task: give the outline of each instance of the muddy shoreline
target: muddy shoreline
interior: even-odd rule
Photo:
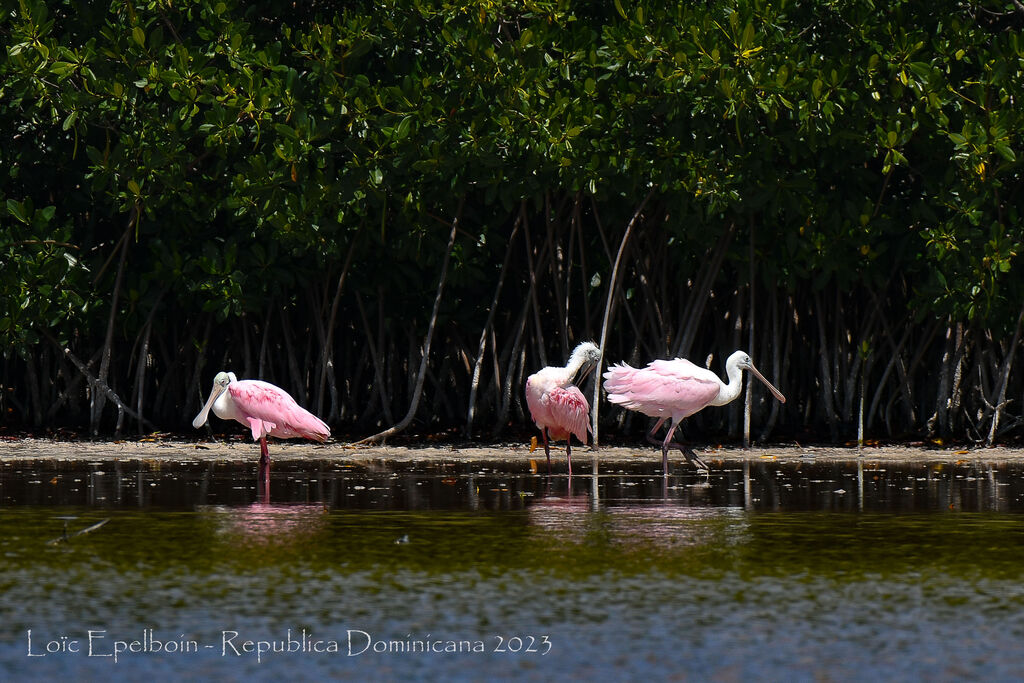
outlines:
[[[0,440],[0,462],[32,460],[104,462],[138,460],[175,462],[254,461],[260,456],[256,443],[234,439],[194,441],[171,440],[65,441],[38,438],[11,439]],[[1024,448],[1003,447],[968,449],[954,447],[930,448],[915,446],[877,446],[871,447],[803,446],[791,445],[756,446],[748,450],[737,447],[697,447],[695,452],[711,465],[741,462],[826,462],[955,463],[963,461],[993,463],[1024,462]],[[529,443],[480,445],[474,444],[436,444],[417,446],[369,446],[340,443],[316,444],[305,442],[272,442],[270,448],[272,459],[280,461],[385,462],[499,462],[522,463],[545,458],[542,448],[531,453]],[[602,464],[661,462],[660,450],[651,445],[604,447],[597,451],[585,446],[573,450],[574,462],[591,463],[595,455]],[[564,449],[552,450],[553,460],[564,460]],[[669,455],[673,463],[684,461],[676,450]]]

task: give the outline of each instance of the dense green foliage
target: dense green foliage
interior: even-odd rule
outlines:
[[[62,0],[21,0],[0,15],[0,260],[3,424],[121,429],[126,409],[142,427],[183,428],[217,369],[278,382],[344,432],[362,435],[392,423],[411,404],[435,294],[442,293],[417,417],[422,428],[461,428],[479,436],[526,424],[520,397],[524,375],[545,364],[561,363],[577,340],[601,337],[609,288],[614,286],[605,344],[607,360],[715,354],[714,370],[733,348],[744,347],[790,399],[782,408],[756,395],[753,424],[784,438],[805,433],[852,439],[861,401],[871,436],[922,434],[984,439],[1016,425],[1024,383],[1011,371],[1020,331],[1021,98],[1024,94],[1024,13],[1016,3],[737,0],[729,3],[663,3],[478,2],[252,3],[192,0],[99,4]],[[701,415],[692,430],[737,434],[742,405]],[[613,434],[638,430],[615,410],[601,410]],[[454,224],[457,231],[448,271],[445,247]]]

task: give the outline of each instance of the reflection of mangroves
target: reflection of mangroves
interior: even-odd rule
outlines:
[[[564,497],[591,509],[633,501],[643,503],[654,501],[681,507],[738,507],[750,511],[936,511],[1024,511],[1024,466],[1012,461],[896,462],[861,460],[843,461],[804,459],[783,461],[761,459],[719,464],[710,475],[687,472],[666,478],[650,476],[656,470],[652,461],[618,462],[602,468],[601,476],[554,477],[531,475],[527,461],[440,463],[419,461],[355,464],[331,460],[280,461],[273,474],[272,503],[314,505],[330,510],[522,510],[543,498]],[[183,462],[135,461],[90,462],[66,460],[6,461],[0,471],[0,503],[8,506],[48,505],[119,509],[191,510],[199,506],[247,506],[257,500],[256,465],[245,459],[236,461]]]

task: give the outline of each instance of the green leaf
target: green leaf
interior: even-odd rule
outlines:
[[[145,45],[145,41],[146,37],[144,30],[139,26],[135,26],[132,30],[132,35],[135,42],[141,47]]]
[[[921,62],[913,62],[908,65],[912,72],[916,75],[923,81],[927,81],[931,74],[932,70],[929,64]]]
[[[613,0],[617,11],[622,18],[623,19],[628,21],[628,17],[620,1],[621,0]]]
[[[1011,162],[1015,162],[1016,159],[1014,151],[1005,143],[1000,141],[998,142],[994,142],[993,145],[998,153],[1007,161]]]
[[[273,127],[278,133],[284,137],[294,140],[298,139],[297,131],[291,127],[281,123],[275,123]]]
[[[52,73],[60,78],[68,77],[74,70],[76,65],[63,61],[58,61],[53,63],[50,69]]]
[[[28,224],[29,220],[26,214],[25,207],[22,202],[18,202],[12,199],[8,199],[6,203],[8,212],[18,220],[23,223]]]
[[[747,51],[753,43],[755,36],[755,30],[752,23],[748,23],[744,29],[740,42],[740,48]]]
[[[778,70],[776,74],[776,83],[779,88],[784,87],[787,81],[789,72],[788,73],[788,68],[786,65],[782,65]]]
[[[412,116],[405,116],[395,129],[394,138],[397,140],[401,140],[407,137],[410,131],[412,122]]]

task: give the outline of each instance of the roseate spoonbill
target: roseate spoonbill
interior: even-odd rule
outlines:
[[[526,395],[528,407],[534,422],[541,431],[550,473],[550,459],[549,440],[554,441],[564,438],[567,442],[566,449],[569,473],[571,477],[571,436],[575,435],[580,442],[586,444],[587,434],[591,429],[589,423],[589,405],[582,393],[573,383],[574,377],[582,369],[581,382],[600,359],[600,349],[591,342],[583,342],[574,349],[565,367],[548,366],[528,377],[526,384]]]
[[[232,372],[220,372],[215,376],[212,390],[203,408],[193,421],[193,427],[198,428],[207,422],[210,409],[219,417],[226,420],[233,419],[251,429],[253,439],[259,441],[261,449],[260,468],[261,476],[268,474],[270,461],[266,439],[267,435],[282,438],[303,438],[324,442],[330,435],[330,429],[324,422],[303,408],[284,390],[272,384],[258,380],[238,380]]]
[[[689,448],[680,442],[672,442],[672,437],[681,420],[710,405],[718,406],[726,404],[737,398],[742,390],[742,370],[746,369],[766,385],[776,399],[784,403],[786,398],[754,367],[748,354],[737,350],[726,360],[726,371],[729,381],[726,385],[711,371],[682,358],[652,361],[644,368],[634,368],[624,363],[614,365],[604,373],[605,385],[610,402],[658,419],[647,438],[657,445],[654,434],[666,420],[671,420],[667,435],[661,443],[663,458],[663,474],[668,474],[668,447],[677,447],[687,459],[700,469],[708,470],[707,465]]]

